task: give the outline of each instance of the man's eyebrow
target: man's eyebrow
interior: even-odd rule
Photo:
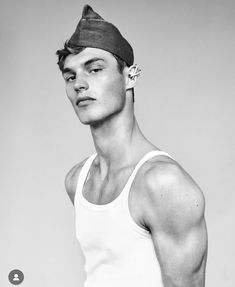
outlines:
[[[62,74],[69,73],[74,73],[74,70],[73,70],[69,68],[65,68],[62,70]]]
[[[95,57],[89,60],[84,63],[84,66],[88,66],[94,63],[94,62],[101,61],[105,62],[106,61],[102,58]]]
[[[83,65],[86,67],[94,63],[95,62],[100,61],[104,62],[106,61],[102,58],[94,57],[94,58],[87,60]],[[69,73],[74,73],[76,72],[72,69],[67,67],[68,68],[64,68],[62,72],[62,74]]]

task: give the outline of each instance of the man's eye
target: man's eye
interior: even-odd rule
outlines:
[[[102,70],[102,68],[93,68],[92,70],[91,68],[89,72],[94,74],[95,73],[96,73]]]
[[[68,82],[70,82],[74,80],[75,78],[75,76],[73,75],[71,76],[65,77],[65,81]]]

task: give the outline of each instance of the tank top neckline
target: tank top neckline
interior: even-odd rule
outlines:
[[[115,197],[112,201],[105,204],[97,204],[93,203],[86,199],[83,193],[83,189],[86,181],[87,176],[90,170],[90,168],[93,162],[97,155],[97,153],[96,153],[92,155],[87,159],[80,172],[78,180],[77,188],[75,196],[75,202],[77,201],[77,197],[83,205],[85,205],[87,208],[99,211],[105,210],[112,207],[116,205],[124,198],[128,200],[128,197],[131,186],[135,178],[135,176],[141,166],[148,160],[156,155],[165,155],[169,157],[170,157],[169,154],[163,151],[159,150],[153,150],[148,152],[138,161],[121,191],[116,198]]]

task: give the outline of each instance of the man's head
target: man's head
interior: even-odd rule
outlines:
[[[122,84],[124,83],[123,79],[128,78],[128,82],[133,82],[130,84],[124,85],[129,94],[131,93],[134,102],[134,86],[133,84],[139,73],[139,70],[133,64],[134,59],[133,50],[127,41],[113,24],[105,21],[102,17],[92,10],[90,6],[86,5],[83,10],[82,17],[77,26],[75,31],[69,40],[66,41],[63,49],[57,51],[59,67],[63,74],[66,82],[66,88],[67,94],[70,99],[78,116],[79,116],[75,103],[72,99],[71,79],[76,80],[74,79],[80,77],[80,71],[88,83],[84,86],[91,86],[95,95],[94,87],[99,88],[94,82],[95,77],[91,78],[85,77],[90,73],[87,69],[88,65],[84,62],[86,59],[86,55],[88,55],[87,61],[93,62],[97,54],[102,62],[103,59],[102,68],[102,73],[96,73],[96,79],[101,81],[100,74],[104,76],[107,71],[116,73],[117,71],[120,75],[120,80]],[[107,81],[106,86],[102,85],[106,92],[112,93],[111,89],[106,89],[109,84]],[[110,79],[113,79],[117,86],[119,86],[117,79],[110,74]],[[68,70],[73,75],[68,81]],[[112,63],[110,56],[116,62]],[[115,63],[116,71],[112,68]],[[118,90],[114,88],[114,93]]]

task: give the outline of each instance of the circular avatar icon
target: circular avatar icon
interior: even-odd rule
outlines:
[[[22,273],[23,272],[17,269],[13,270],[9,273],[9,274],[8,278],[11,284],[16,285],[18,285],[22,283],[24,279],[24,274]]]

